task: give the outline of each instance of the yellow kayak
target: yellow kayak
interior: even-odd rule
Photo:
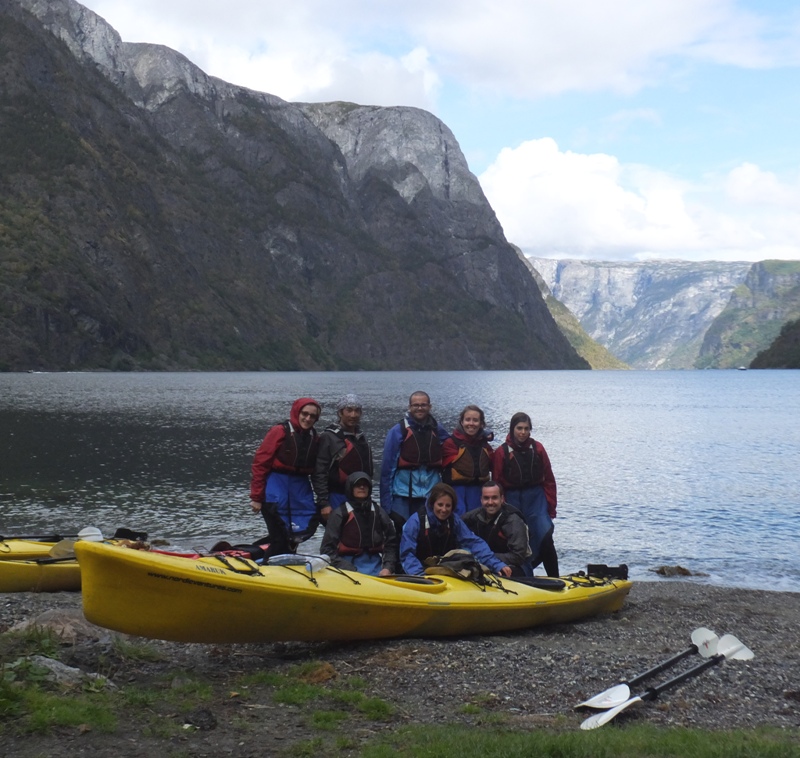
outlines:
[[[21,539],[5,539],[0,541],[0,561],[11,560],[29,560],[48,557],[50,551],[53,547],[56,541],[45,541]]]
[[[0,560],[0,592],[41,592],[74,591],[81,590],[81,576],[79,563],[74,558],[65,560],[45,557],[35,560]]]
[[[632,585],[629,581],[578,576],[563,577],[562,588],[554,591],[503,579],[499,587],[480,587],[470,581],[450,576],[401,577],[378,577],[326,568],[316,572],[301,566],[260,566],[247,559],[214,556],[189,558],[99,543],[79,542],[74,546],[82,571],[84,613],[89,622],[124,633],[163,640],[212,643],[240,643],[286,641],[354,640],[399,637],[460,636],[515,630],[545,624],[566,622],[601,613],[619,610]]]
[[[39,592],[78,591],[81,587],[80,567],[74,555],[74,544],[78,541],[102,539],[102,534],[94,527],[87,527],[70,539],[63,539],[57,535],[34,538],[16,538],[6,537],[0,538],[0,592]]]

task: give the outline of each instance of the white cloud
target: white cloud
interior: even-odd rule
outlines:
[[[505,148],[479,179],[509,239],[529,254],[547,257],[571,257],[612,260],[630,258],[666,258],[740,260],[759,260],[772,257],[800,259],[800,180],[785,181],[750,164],[741,165],[720,179],[711,176],[704,185],[690,184],[645,166],[622,166],[613,155],[561,152],[554,140],[547,138],[525,142],[515,149]]]
[[[119,0],[86,0],[91,8],[109,21],[127,41],[160,42],[180,51],[212,75],[289,99],[343,99],[375,104],[432,104],[441,78],[456,81],[468,89],[526,99],[572,91],[610,91],[632,93],[664,76],[674,60],[704,61],[744,67],[764,67],[800,61],[797,13],[770,20],[738,9],[734,0],[508,0],[496,4],[479,0],[406,0],[402,4],[368,0],[296,0],[289,4],[275,0],[230,0],[226,3],[183,0],[139,0],[133,4]],[[419,49],[424,51],[424,71],[414,68]]]

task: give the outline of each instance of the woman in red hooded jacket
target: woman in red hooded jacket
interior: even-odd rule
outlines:
[[[553,540],[554,523],[557,509],[557,487],[548,455],[542,444],[531,437],[532,424],[530,416],[519,411],[512,416],[508,435],[505,442],[494,451],[493,466],[493,479],[501,483],[505,491],[505,501],[521,511],[528,527],[532,558],[531,565],[535,567],[543,562],[547,576],[559,576],[558,559]]]
[[[250,492],[252,512],[262,514],[270,534],[271,553],[295,552],[297,544],[313,536],[319,522],[309,476],[314,471],[319,437],[314,427],[321,414],[321,405],[312,398],[300,398],[292,404],[289,420],[270,428],[253,459]]]

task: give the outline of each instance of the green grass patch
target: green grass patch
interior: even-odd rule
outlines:
[[[313,711],[308,720],[308,724],[313,728],[326,731],[335,731],[342,722],[349,718],[349,714],[343,711],[327,710]]]
[[[645,726],[603,729],[591,732],[538,730],[530,732],[511,732],[505,729],[475,728],[455,726],[437,727],[408,727],[366,747],[361,753],[362,758],[518,758],[670,758],[780,758],[796,758],[800,753],[800,736],[795,732],[786,733],[770,730],[727,732],[713,732],[683,729],[661,729]]]

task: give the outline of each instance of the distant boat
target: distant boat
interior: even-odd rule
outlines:
[[[740,366],[739,365],[738,370],[742,371],[746,371],[747,369],[747,367],[745,366]]]

